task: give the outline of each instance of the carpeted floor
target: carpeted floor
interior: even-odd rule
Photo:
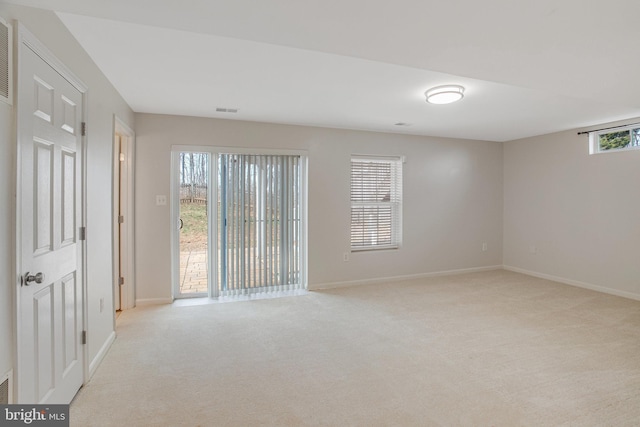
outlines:
[[[90,382],[81,390],[71,406],[71,426],[483,426],[640,426],[640,303],[506,271],[497,271],[330,290],[295,297],[181,307],[169,305],[126,310],[117,321],[117,340]]]

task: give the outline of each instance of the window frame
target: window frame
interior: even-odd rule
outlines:
[[[357,252],[399,249],[402,245],[403,235],[402,228],[403,186],[403,165],[405,161],[404,156],[383,156],[352,154],[350,160],[350,252]],[[353,162],[380,163],[390,164],[390,194],[389,201],[363,202],[359,202],[353,201],[352,193],[354,185],[353,174]],[[386,244],[380,243],[354,246],[353,236],[354,220],[353,211],[355,207],[369,207],[372,206],[391,206],[391,230],[390,243]]]
[[[636,129],[640,134],[640,125],[636,124],[626,125],[597,131],[589,132],[589,148],[590,154],[595,154],[610,153],[631,151],[636,150],[640,150],[640,135],[637,141],[639,141],[638,145],[631,145],[633,142],[633,134]],[[603,150],[600,147],[600,136],[620,132],[624,132],[629,131],[630,142],[630,146],[622,148]]]

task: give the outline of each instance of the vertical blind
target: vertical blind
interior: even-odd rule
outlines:
[[[300,248],[301,218],[301,171],[300,156],[273,155],[220,154],[218,161],[219,176],[218,185],[218,222],[219,226],[218,275],[219,295],[230,296],[271,291],[283,291],[301,289],[301,252]]]
[[[351,162],[351,247],[353,251],[360,250],[398,248],[401,242],[402,174],[402,162],[400,158],[390,158],[384,159],[376,158],[352,157]]]

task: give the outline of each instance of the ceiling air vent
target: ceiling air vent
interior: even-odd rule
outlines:
[[[12,56],[12,29],[10,25],[0,17],[0,101],[12,104]]]
[[[216,107],[216,112],[225,113],[237,113],[239,109],[235,108],[222,108],[218,107],[217,109]]]

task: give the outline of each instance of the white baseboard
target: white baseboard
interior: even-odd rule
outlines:
[[[152,298],[148,299],[136,299],[136,307],[139,306],[159,305],[162,304],[170,304],[174,301],[173,300],[172,298]]]
[[[90,363],[89,368],[89,379],[91,378],[102,361],[106,355],[111,346],[115,340],[116,335],[115,331],[112,331],[108,338],[103,344],[96,356]]]
[[[547,274],[523,269],[516,267],[504,265],[503,269],[531,276],[553,281],[569,285],[587,289],[608,294],[622,297],[636,300],[640,300],[640,294],[614,289],[600,286],[592,284],[571,279],[564,278]]]
[[[477,267],[471,268],[451,270],[417,274],[368,279],[349,281],[314,284],[309,285],[309,291],[364,285],[394,282],[433,277],[454,275],[471,273],[489,271],[502,269],[503,265],[495,265],[493,266]]]

